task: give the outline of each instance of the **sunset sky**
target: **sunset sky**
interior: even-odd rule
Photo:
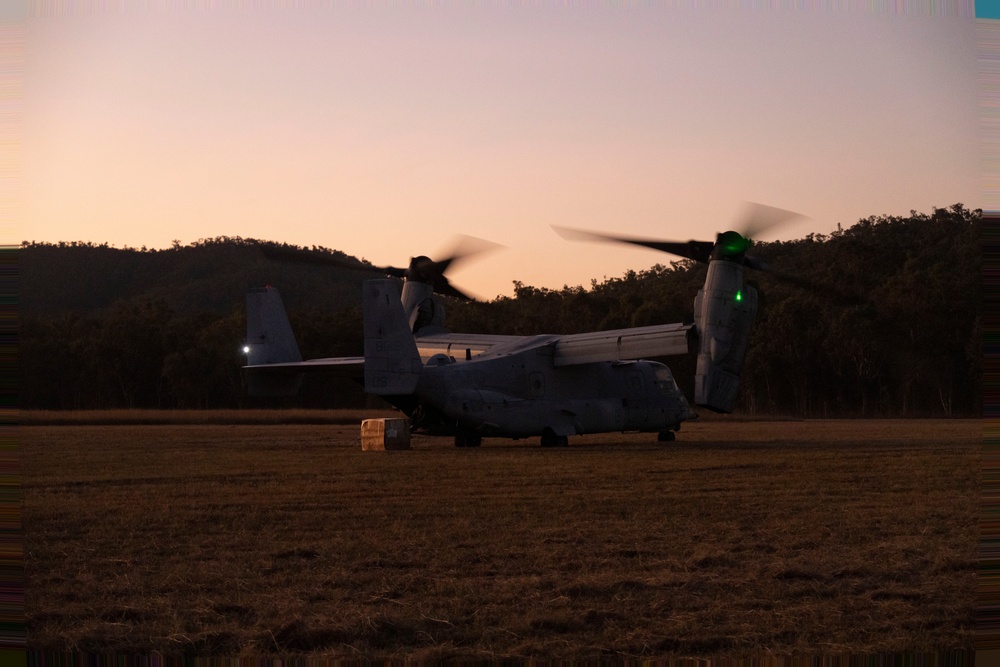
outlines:
[[[675,259],[651,250],[566,242],[550,225],[669,239],[709,238],[730,227],[744,199],[809,215],[763,240],[826,233],[871,215],[925,212],[959,203],[982,207],[975,19],[971,2],[955,3],[883,3],[909,11],[863,11],[870,3],[800,3],[839,9],[790,9],[797,3],[763,2],[536,2],[149,2],[111,3],[125,10],[79,9],[87,4],[44,2],[28,7],[23,95],[21,240],[86,241],[159,248],[221,235],[330,247],[382,264],[403,264],[414,254],[442,255],[460,232],[507,246],[450,274],[454,283],[483,298],[513,293],[512,281],[549,288],[583,284]]]

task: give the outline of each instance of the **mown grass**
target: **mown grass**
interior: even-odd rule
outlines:
[[[486,440],[480,450],[455,449],[447,440],[416,437],[411,452],[362,452],[354,426],[31,426],[22,428],[26,606],[30,649],[229,656],[298,655],[384,659],[545,659],[909,652],[972,648],[978,528],[980,421],[824,421],[745,423],[711,422],[687,424],[675,444],[657,445],[649,435],[585,436],[566,449],[542,449],[533,441]]]

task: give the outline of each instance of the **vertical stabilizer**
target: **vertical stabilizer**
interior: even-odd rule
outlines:
[[[247,349],[248,365],[255,365],[290,362],[297,362],[302,360],[278,290],[272,287],[252,289],[247,293]]]
[[[364,283],[364,323],[365,391],[372,394],[390,396],[411,395],[415,390],[423,366],[400,299],[400,292],[396,282],[392,280],[371,280]]]
[[[298,362],[302,360],[278,290],[272,287],[250,289],[247,294],[247,334],[245,351],[248,366]],[[284,373],[271,372],[265,375],[247,372],[247,393],[251,396],[291,396],[297,392],[301,383],[301,374],[292,372]]]

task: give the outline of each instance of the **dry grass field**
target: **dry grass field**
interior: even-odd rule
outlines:
[[[632,434],[576,437],[566,449],[542,449],[533,441],[486,440],[481,449],[455,449],[447,439],[415,438],[411,452],[361,452],[355,425],[30,425],[21,427],[26,604],[29,648],[39,650],[229,656],[299,655],[383,659],[552,659],[923,652],[973,648],[980,484],[981,421],[851,421],[739,422],[716,420],[686,425],[675,444],[658,445],[654,436]]]
[[[332,410],[300,409],[214,410],[156,410],[144,409],[89,411],[79,410],[32,410],[19,412],[19,423],[23,425],[152,425],[175,424],[191,425],[200,424],[229,425],[280,424],[359,424],[363,419],[400,417],[400,413],[393,408],[385,410],[363,410],[341,409]]]

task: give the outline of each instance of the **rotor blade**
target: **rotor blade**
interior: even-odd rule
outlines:
[[[327,266],[334,266],[347,269],[364,271],[396,277],[403,277],[405,270],[394,267],[380,267],[363,263],[355,259],[344,256],[329,254],[323,252],[290,247],[267,245],[261,245],[260,250],[264,257],[271,260],[281,262]]]
[[[672,254],[706,264],[709,260],[714,246],[714,242],[691,240],[686,242],[657,240],[618,236],[613,236],[564,227],[551,226],[559,235],[569,240],[595,241],[602,242],[612,241],[649,248]]]
[[[435,293],[465,301],[474,301],[475,299],[457,288],[451,285],[447,278],[440,274],[432,285]]]
[[[777,280],[814,294],[827,300],[843,306],[861,305],[866,301],[854,293],[832,285],[819,283],[803,277],[775,270],[766,262],[756,256],[746,256],[744,264],[749,268],[767,273]]]
[[[358,261],[341,253],[335,254],[321,250],[313,250],[274,244],[263,244],[259,246],[261,253],[267,258],[274,261],[337,267],[391,276],[430,284],[437,293],[463,300],[474,300],[469,295],[451,285],[444,275],[445,272],[470,256],[502,247],[499,244],[469,236],[458,236],[452,247],[451,253],[444,260],[434,261],[425,256],[412,257],[408,269],[389,266],[380,267]]]
[[[819,283],[803,277],[768,269],[763,269],[777,280],[812,293],[817,296],[842,306],[855,306],[865,304],[866,300],[854,293],[832,285]]]
[[[755,239],[761,234],[767,231],[773,230],[797,218],[807,218],[802,214],[787,210],[747,201],[743,203],[740,214],[737,218],[734,226],[743,237]]]
[[[456,235],[451,246],[451,250],[445,258],[437,261],[427,259],[427,263],[422,266],[420,272],[427,281],[431,282],[435,293],[466,301],[474,301],[474,298],[452,285],[444,274],[472,256],[504,247],[499,244],[479,238],[465,235]],[[416,268],[411,260],[411,269]]]
[[[446,258],[434,262],[435,269],[438,273],[442,274],[473,255],[498,249],[504,246],[480,238],[458,234]]]

